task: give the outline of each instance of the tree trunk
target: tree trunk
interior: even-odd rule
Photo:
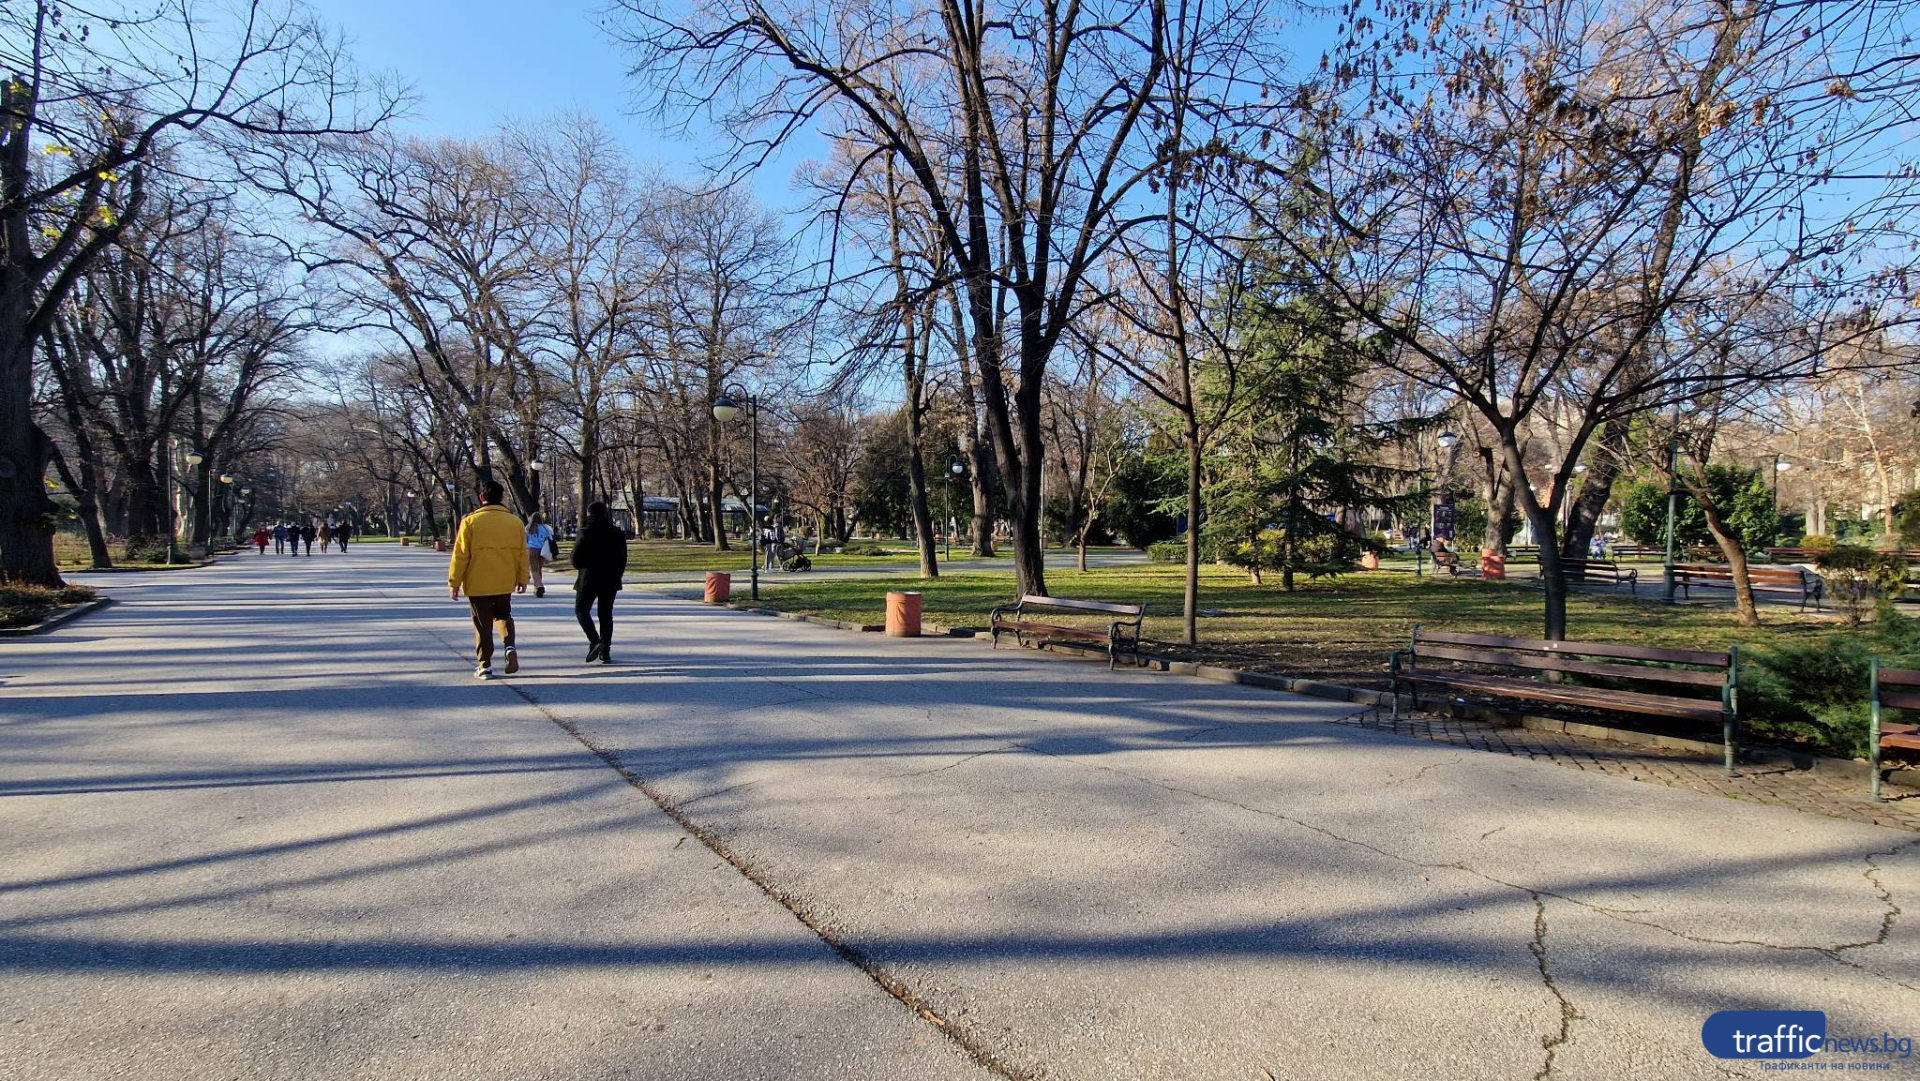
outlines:
[[[1493,448],[1482,448],[1488,474],[1487,522],[1483,532],[1482,548],[1491,549],[1504,557],[1509,539],[1507,525],[1514,508],[1514,494],[1512,475],[1495,455]]]
[[[1588,456],[1591,460],[1583,485],[1569,512],[1569,526],[1561,548],[1564,557],[1574,559],[1585,558],[1590,549],[1599,518],[1603,513],[1624,458],[1627,424],[1621,420],[1607,425],[1597,442],[1597,453]]]
[[[1508,485],[1539,540],[1540,577],[1545,597],[1544,628],[1543,637],[1550,641],[1565,641],[1567,623],[1567,586],[1558,545],[1556,516],[1558,511],[1557,501],[1550,495],[1546,505],[1540,502],[1530,484],[1524,483],[1524,464],[1520,447],[1511,434],[1502,438],[1500,451],[1508,476],[1515,479]]]
[[[1187,542],[1185,556],[1183,627],[1183,644],[1197,645],[1198,586],[1201,537],[1201,507],[1202,451],[1201,438],[1195,418],[1189,412],[1185,432],[1188,456],[1187,469]]]
[[[1709,530],[1727,560],[1734,590],[1738,618],[1741,626],[1756,627],[1761,624],[1750,580],[1748,562],[1743,544],[1727,525],[1722,513],[1704,486],[1689,481],[1685,487],[1701,508]]]

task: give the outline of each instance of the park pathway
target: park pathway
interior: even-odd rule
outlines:
[[[1757,1063],[1717,1062],[1700,1049],[1700,1023],[1720,1009],[1824,1009],[1833,1032],[1920,1034],[1920,840],[1911,833],[1530,762],[1344,724],[1349,705],[941,641],[893,641],[630,593],[614,666],[586,668],[566,592],[517,602],[527,671],[495,684],[471,679],[463,606],[446,601],[440,556],[367,544],[347,556],[233,557],[203,570],[104,579],[121,603],[49,636],[0,643],[0,1076],[12,1078],[999,1078],[1098,1079],[1763,1077]]]

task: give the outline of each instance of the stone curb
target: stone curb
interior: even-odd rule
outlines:
[[[1136,668],[1364,705],[1392,708],[1394,693],[1311,680],[1154,657],[1140,657]],[[1509,713],[1483,707],[1462,709],[1449,701],[1448,712],[1510,727],[1564,734],[1620,744],[1686,752],[1717,759],[1723,752],[1720,744],[1535,715]],[[1741,762],[1759,765],[1777,765],[1867,784],[1870,764],[1766,747],[1744,746],[1740,752]],[[736,610],[859,632],[883,632],[885,624],[862,624],[770,609],[730,606]],[[1107,660],[1105,650],[1068,643],[1048,643],[1025,648],[1087,660]],[[991,645],[991,636],[976,628],[925,624],[922,637],[964,638]],[[1904,789],[1902,771],[1893,771],[1883,784]]]
[[[27,637],[46,633],[79,619],[112,603],[111,598],[100,598],[89,602],[64,609],[33,625],[22,627],[0,629],[0,638]]]

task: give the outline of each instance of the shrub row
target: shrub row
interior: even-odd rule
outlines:
[[[90,587],[69,585],[57,589],[31,585],[0,585],[0,628],[26,626],[39,622],[58,608],[88,602],[97,598],[97,593]]]

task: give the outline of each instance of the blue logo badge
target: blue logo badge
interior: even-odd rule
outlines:
[[[1823,1011],[1752,1010],[1717,1012],[1707,1019],[1701,1030],[1702,1045],[1715,1057],[1725,1059],[1799,1059],[1809,1057],[1823,1048],[1828,1023]]]

